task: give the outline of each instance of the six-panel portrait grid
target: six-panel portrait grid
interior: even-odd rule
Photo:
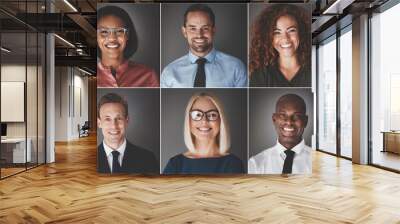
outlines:
[[[98,173],[183,174],[310,174],[312,170],[314,123],[314,79],[311,73],[311,8],[309,4],[223,3],[101,3],[97,9],[97,36],[98,50],[97,73],[97,104],[98,142],[97,167]]]

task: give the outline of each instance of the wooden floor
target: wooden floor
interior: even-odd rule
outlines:
[[[24,168],[16,167],[18,168],[0,168],[1,170],[1,176],[2,178],[5,177],[21,172],[26,170],[25,166]]]
[[[0,168],[1,170],[0,169],[1,174],[1,178],[4,178],[27,170],[27,169],[31,169],[36,167],[37,166],[36,162],[35,164],[29,164],[25,169],[25,165],[23,164],[19,164],[18,167],[14,167]]]
[[[393,169],[400,170],[400,154],[397,154],[389,152],[382,152],[378,150],[375,150],[373,156],[373,163],[379,165]]]
[[[350,161],[337,158],[318,152],[314,156],[314,173],[310,176],[293,176],[289,177],[273,176],[252,176],[248,175],[223,177],[219,176],[188,176],[184,177],[138,176],[106,176],[98,175],[95,169],[96,147],[95,138],[92,137],[68,144],[57,144],[56,163],[40,167],[0,181],[0,223],[172,223],[375,223],[400,223],[400,175],[368,166],[352,165]]]

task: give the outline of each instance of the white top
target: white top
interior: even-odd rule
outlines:
[[[276,145],[263,151],[255,156],[251,157],[248,164],[248,174],[282,174],[283,166],[286,155],[283,151],[288,150],[277,141]],[[312,170],[312,150],[309,146],[305,145],[304,138],[299,144],[292,148],[295,153],[292,169],[292,174],[311,174]]]
[[[114,151],[114,149],[110,148],[103,140],[103,144],[104,150],[105,151],[108,162],[111,172],[114,172],[112,171],[113,163],[113,158],[112,151]],[[115,149],[121,154],[119,154],[118,159],[120,165],[122,168],[122,163],[124,154],[126,147],[126,139],[124,139],[124,141],[119,148]]]

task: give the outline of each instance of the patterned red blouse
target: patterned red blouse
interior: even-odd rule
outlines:
[[[126,60],[116,69],[115,79],[110,68],[105,67],[98,61],[97,68],[97,86],[100,87],[159,87],[159,79],[156,72],[152,69],[146,66],[132,61]]]

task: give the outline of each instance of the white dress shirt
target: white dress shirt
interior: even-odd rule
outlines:
[[[103,140],[103,144],[104,150],[105,151],[108,162],[111,172],[114,172],[112,171],[113,163],[113,158],[112,151],[114,151],[114,149],[110,148]],[[122,163],[124,154],[126,147],[126,140],[125,138],[123,144],[121,144],[119,148],[115,149],[121,154],[119,154],[118,159],[120,165],[122,168]]]
[[[265,150],[249,159],[248,168],[248,174],[282,174],[283,166],[286,155],[283,151],[288,150],[277,141],[277,144],[274,146]],[[292,170],[292,174],[311,174],[312,170],[312,150],[309,146],[305,145],[304,138],[300,143],[291,149],[291,150],[295,152],[295,156],[293,162]]]

